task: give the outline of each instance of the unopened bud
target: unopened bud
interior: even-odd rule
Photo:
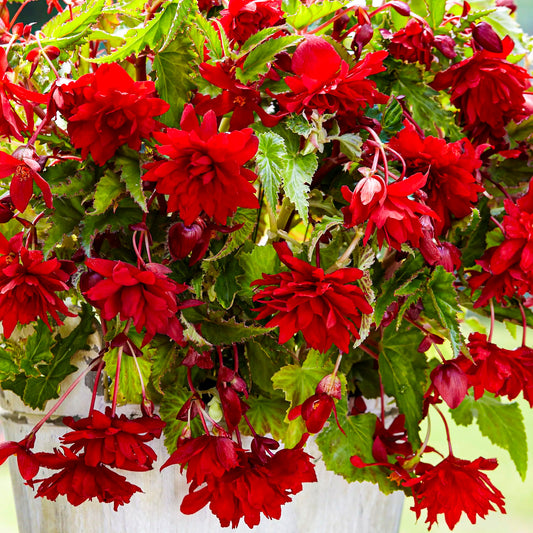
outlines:
[[[472,27],[472,35],[476,43],[484,49],[490,52],[497,53],[501,53],[503,50],[503,46],[501,38],[497,34],[489,23],[483,21]]]

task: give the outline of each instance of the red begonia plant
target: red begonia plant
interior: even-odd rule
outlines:
[[[188,515],[208,506],[224,526],[257,525],[263,517],[279,518],[284,504],[317,478],[304,444],[313,433],[327,468],[352,481],[372,480],[387,492],[398,489],[413,497],[417,518],[424,511],[430,528],[441,517],[452,530],[464,512],[471,522],[495,509],[505,512],[504,500],[485,472],[498,466],[495,459],[460,460],[443,408],[462,424],[481,409],[489,417],[520,395],[533,405],[533,349],[527,345],[527,326],[533,324],[533,126],[533,92],[527,67],[531,41],[518,31],[504,36],[502,20],[511,20],[515,4],[490,0],[414,3],[392,0],[377,7],[339,0],[149,0],[145,3],[113,0],[47,1],[51,20],[40,29],[16,21],[27,2],[11,18],[3,0],[0,29],[0,319],[2,327],[0,386],[18,395],[29,407],[46,411],[41,421],[22,441],[0,443],[0,463],[16,454],[21,475],[37,496],[55,500],[63,494],[73,506],[92,499],[119,507],[142,489],[114,470],[153,470],[156,455],[150,443],[164,434],[170,455],[163,468],[179,465],[190,485],[180,510]],[[69,360],[95,328],[102,333],[102,350],[76,381],[93,372],[94,398],[81,419],[64,417],[65,433],[54,450],[36,451],[40,428],[72,391],[59,386],[74,369]],[[517,413],[507,434],[484,433],[516,457],[524,452],[525,432]],[[496,320],[523,325],[522,342],[514,350],[499,347],[493,333]],[[427,418],[434,412],[446,427],[449,447],[436,459]],[[54,327],[79,314],[78,324],[66,339],[52,334]],[[117,413],[118,402],[139,403],[142,413],[131,419]],[[95,408],[94,395],[103,382],[110,402],[104,413]],[[467,313],[482,319],[477,331],[468,334],[462,326]],[[123,372],[125,358],[133,358],[138,375]],[[365,398],[382,404],[377,413],[367,410]]]

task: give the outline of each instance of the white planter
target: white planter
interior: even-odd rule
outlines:
[[[54,502],[41,498],[36,498],[33,490],[25,485],[18,471],[15,458],[9,458],[20,533],[214,533],[232,530],[220,526],[217,518],[206,508],[192,516],[180,514],[179,506],[188,489],[185,476],[180,475],[178,466],[170,467],[160,473],[159,468],[169,456],[161,439],[150,443],[159,457],[152,471],[139,473],[123,472],[128,481],[141,487],[144,492],[134,494],[130,503],[115,512],[112,505],[95,502],[87,502],[77,507],[72,507],[62,495]],[[398,533],[403,499],[401,492],[385,497],[373,483],[348,483],[341,477],[326,470],[316,446],[311,442],[305,450],[316,458],[318,483],[306,483],[302,492],[282,508],[281,520],[269,520],[263,517],[261,524],[253,530],[259,533]],[[67,415],[85,417],[90,403],[94,373],[89,373],[51,419],[39,430],[34,451],[51,451],[60,444],[59,437],[68,430],[61,423],[61,417]],[[41,418],[41,414],[28,408],[11,391],[0,391],[0,405],[4,433],[7,440],[18,441],[24,438]],[[78,353],[78,365],[83,367],[98,353],[98,341],[94,338],[91,352]],[[136,406],[126,406],[118,409],[118,413],[138,414]],[[98,395],[95,407],[101,411],[105,409],[104,397]],[[237,533],[251,531],[242,520]],[[65,382],[63,390],[75,379],[72,374]],[[37,477],[46,476],[42,469]],[[48,409],[53,405],[52,401],[47,404]]]

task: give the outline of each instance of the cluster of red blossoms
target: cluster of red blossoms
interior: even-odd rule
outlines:
[[[64,417],[63,423],[74,430],[66,433],[61,439],[65,445],[51,453],[31,451],[35,443],[34,433],[20,442],[9,442],[0,444],[0,465],[11,455],[17,455],[20,473],[30,486],[34,487],[38,484],[36,495],[55,501],[59,495],[64,495],[72,505],[76,506],[88,500],[96,499],[100,502],[113,504],[115,510],[121,505],[128,503],[135,492],[142,491],[139,487],[126,481],[125,477],[115,472],[111,468],[133,471],[143,471],[151,469],[153,461],[157,458],[155,453],[146,443],[160,436],[165,423],[155,415],[129,419],[124,415],[116,416],[108,406],[105,414],[95,410],[86,418],[76,421],[71,417]],[[41,467],[59,471],[47,478],[35,479]]]
[[[190,483],[189,494],[185,496],[180,508],[184,514],[193,514],[207,505],[218,518],[223,527],[237,527],[242,517],[249,528],[259,524],[261,513],[268,518],[280,519],[281,514],[281,506],[291,501],[291,496],[301,492],[304,483],[317,481],[311,457],[302,450],[303,443],[292,449],[283,449],[273,452],[280,444],[272,439],[256,436],[253,440],[249,451],[243,449],[226,436],[204,435],[193,439],[189,439],[181,443],[162,468],[175,464],[187,467],[187,479]]]

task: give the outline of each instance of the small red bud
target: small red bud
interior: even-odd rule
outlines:
[[[397,11],[400,15],[405,16],[410,16],[410,8],[408,4],[399,0],[392,0],[387,3],[389,5]]]
[[[483,21],[472,27],[472,35],[476,43],[484,49],[490,52],[497,53],[501,53],[503,50],[503,44],[500,38],[489,23]]]
[[[49,58],[51,60],[55,60],[60,54],[60,49],[55,46],[51,45],[49,45],[44,47],[44,51]]]
[[[0,200],[0,223],[5,223],[12,219],[14,215],[14,208],[10,196],[6,196]]]
[[[438,35],[434,37],[434,45],[443,55],[449,59],[453,59],[457,54],[455,51],[455,42],[450,36],[446,35]]]
[[[169,228],[168,241],[168,245],[171,256],[175,260],[181,260],[188,256],[202,236],[203,230],[198,224],[194,223],[190,226],[185,226],[182,222],[178,222]]]
[[[28,52],[28,53],[26,57],[26,60],[33,62],[39,58],[41,52],[39,48],[35,48]]]
[[[339,399],[342,397],[341,386],[341,382],[339,378],[335,375],[329,374],[322,379],[319,383],[316,388],[316,394],[320,394],[324,393],[334,398]]]

